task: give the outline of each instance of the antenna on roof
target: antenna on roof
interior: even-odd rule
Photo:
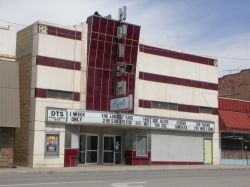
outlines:
[[[126,20],[127,12],[127,7],[125,6],[122,7],[124,8],[119,8],[118,11],[118,20],[121,21],[125,21]]]
[[[125,21],[126,20],[127,8],[126,6],[123,6],[123,21]]]

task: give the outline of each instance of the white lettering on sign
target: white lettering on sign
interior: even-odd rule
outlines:
[[[47,111],[47,121],[54,122],[65,122],[66,124],[67,120],[66,118],[67,116],[67,110],[65,109],[52,109],[48,108]]]
[[[142,116],[130,114],[121,113],[103,112],[94,111],[78,110],[74,110],[50,109],[49,107],[47,117],[48,115],[47,122],[54,123],[78,124],[81,125],[111,125],[126,126],[130,126],[146,128],[151,128],[165,130],[178,130],[185,131],[206,132],[210,133],[214,132],[215,125],[213,122],[201,121],[195,121],[180,119],[162,118],[158,117]]]

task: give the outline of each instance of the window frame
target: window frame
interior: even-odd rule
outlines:
[[[170,110],[174,110],[174,111],[178,110],[178,104],[176,103],[163,102],[157,101],[151,101],[151,104],[152,108],[159,109]]]
[[[212,107],[199,106],[199,113],[209,114],[213,114],[214,110]]]
[[[55,90],[51,89],[47,89],[47,98],[60,99],[73,100],[74,98],[74,92],[67,91]],[[72,95],[70,97],[66,97],[55,95],[53,96],[53,93],[52,96],[48,93],[51,92],[51,93],[54,92],[54,95],[56,93],[60,93]]]

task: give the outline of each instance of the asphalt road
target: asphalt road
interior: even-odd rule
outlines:
[[[47,173],[49,172],[26,174],[8,174],[0,175],[0,187],[42,187],[40,186],[49,187],[123,187],[129,186],[138,187],[250,187],[250,170],[245,169],[221,170],[209,169],[211,170],[181,170],[159,171],[132,171],[124,172],[126,171],[118,172],[70,172],[61,172]]]

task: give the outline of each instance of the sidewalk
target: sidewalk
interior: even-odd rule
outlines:
[[[250,171],[250,165],[199,165],[177,166],[173,165],[149,166],[130,166],[126,165],[118,166],[112,166],[98,165],[92,166],[88,165],[86,166],[73,167],[61,168],[30,168],[26,167],[8,168],[0,168],[0,175],[9,174],[40,173],[45,173],[66,172],[109,172],[130,171],[160,171],[181,170],[209,170],[213,169],[217,170],[219,169],[224,170],[243,169],[249,169]]]

